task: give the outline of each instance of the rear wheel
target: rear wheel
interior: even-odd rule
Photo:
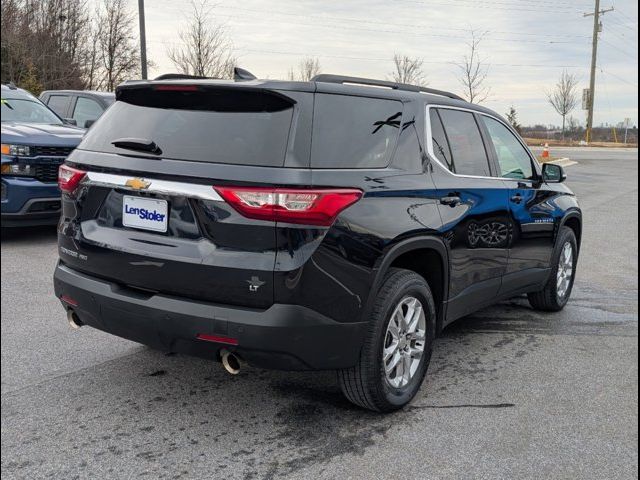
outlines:
[[[421,386],[429,364],[435,332],[435,304],[429,287],[424,278],[414,272],[400,269],[390,269],[378,293],[371,317],[368,331],[358,364],[352,368],[340,370],[338,376],[341,387],[346,397],[355,404],[374,411],[387,412],[399,409],[411,401]]]
[[[531,305],[534,309],[544,311],[559,311],[563,309],[570,297],[572,290],[574,281],[577,262],[577,243],[575,235],[572,229],[568,227],[562,227],[559,233],[558,237],[552,258],[552,263],[553,267],[548,281],[543,290],[537,292],[529,293],[528,298]]]

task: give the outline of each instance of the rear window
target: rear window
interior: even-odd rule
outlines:
[[[103,114],[93,128],[89,130],[79,148],[86,150],[134,155],[142,153],[116,147],[111,143],[119,139],[138,139],[152,141],[161,149],[163,158],[203,162],[259,166],[282,166],[284,162],[293,115],[295,102],[283,96],[259,91],[245,91],[218,88],[205,91],[153,91],[148,88],[121,92],[119,100]]]
[[[316,94],[314,113],[311,164],[311,168],[380,168],[388,165],[397,142],[402,119],[402,103],[398,101],[372,98],[326,94]]]

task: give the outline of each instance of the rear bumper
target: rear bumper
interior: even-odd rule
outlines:
[[[276,304],[265,310],[245,309],[156,294],[141,293],[79,272],[59,263],[54,274],[54,288],[57,297],[68,296],[78,304],[73,308],[83,323],[109,333],[163,350],[217,359],[222,348],[236,353],[251,364],[260,367],[287,370],[319,370],[351,367],[357,363],[366,327],[366,323],[339,323],[303,306]],[[237,346],[196,339],[199,334],[227,337],[237,340]]]

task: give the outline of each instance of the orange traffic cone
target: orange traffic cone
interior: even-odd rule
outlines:
[[[543,151],[541,157],[544,158],[549,158],[549,152],[548,143],[545,143]]]

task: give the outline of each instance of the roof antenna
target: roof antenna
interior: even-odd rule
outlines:
[[[244,69],[238,67],[234,67],[234,81],[244,81],[253,80],[257,79],[257,77],[248,71]]]

